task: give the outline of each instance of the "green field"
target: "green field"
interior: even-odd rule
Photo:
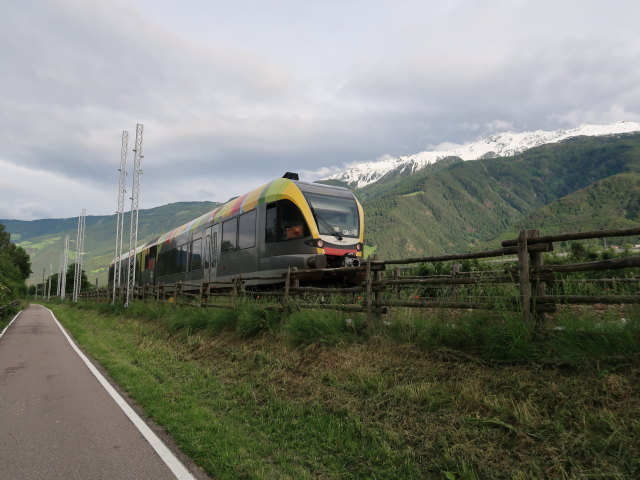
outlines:
[[[510,314],[464,314],[456,317],[427,312],[421,315],[398,310],[365,329],[361,317],[327,312],[294,312],[286,318],[249,303],[233,311],[135,304],[126,313],[106,305],[81,304],[74,307],[53,304],[54,312],[79,342],[148,413],[173,436],[182,449],[215,478],[226,479],[356,479],[609,478],[638,478],[640,474],[640,316],[639,310],[565,311],[555,319],[558,328],[534,337]]]

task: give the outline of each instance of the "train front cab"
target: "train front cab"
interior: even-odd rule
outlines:
[[[275,201],[266,203],[264,213],[261,217],[265,223],[260,230],[264,233],[262,248],[260,252],[259,267],[261,271],[281,269],[294,266],[300,269],[317,269],[356,266],[360,263],[362,255],[363,234],[362,230],[363,218],[362,208],[350,191],[343,188],[298,182],[294,182],[295,190],[289,189],[288,194]],[[338,276],[325,272],[320,274],[307,276],[307,280],[335,280]]]

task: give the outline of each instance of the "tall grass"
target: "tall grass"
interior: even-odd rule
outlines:
[[[113,305],[106,303],[80,302],[74,306],[80,309],[92,309],[106,315],[110,315],[141,318],[162,324],[171,332],[175,333],[179,332],[187,334],[202,332],[213,335],[226,331],[235,333],[239,338],[246,339],[264,332],[277,329],[281,318],[278,313],[261,308],[251,302],[240,304],[236,309],[184,307],[173,304],[150,302],[132,302],[126,309],[120,305]]]
[[[554,323],[544,326],[542,331],[534,332],[523,322],[520,314],[515,312],[464,312],[455,318],[445,311],[432,312],[398,309],[386,319],[389,335],[397,341],[413,343],[427,350],[443,348],[451,349],[486,360],[512,363],[533,362],[568,364],[577,366],[595,362],[618,362],[629,356],[640,354],[640,310],[628,309],[625,317],[620,317],[618,310],[598,315],[592,311],[568,309],[559,314]]]
[[[328,310],[303,310],[291,313],[283,323],[282,330],[293,345],[308,345],[312,343],[319,343],[327,345],[335,345],[339,343],[353,341],[357,339],[364,322],[363,314],[347,314],[340,312]]]
[[[330,310],[295,310],[285,315],[280,310],[268,308],[260,301],[246,300],[233,309],[186,307],[163,303],[134,302],[126,309],[104,303],[78,303],[76,309],[94,309],[106,315],[138,317],[164,325],[169,332],[189,335],[199,332],[212,337],[226,331],[243,340],[263,334],[281,337],[294,347],[316,344],[329,346],[364,341],[375,336],[381,336],[399,343],[414,344],[425,351],[450,350],[486,361],[509,363],[535,362],[577,366],[604,362],[615,364],[640,353],[640,308],[599,312],[591,308],[566,308],[540,330],[534,332],[524,323],[519,313],[506,310],[488,311],[476,311],[424,310],[399,308],[367,325],[364,315]]]
[[[433,313],[406,309],[402,309],[393,313],[387,321],[389,325],[389,333],[396,341],[413,343],[426,350],[445,348],[456,350],[488,360],[516,362],[536,359],[540,349],[532,339],[530,328],[522,322],[521,316],[513,312],[465,312],[456,317],[452,317],[443,311]]]

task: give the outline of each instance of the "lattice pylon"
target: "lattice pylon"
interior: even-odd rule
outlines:
[[[130,239],[128,268],[127,289],[125,307],[129,305],[135,283],[136,261],[136,252],[138,228],[139,183],[140,179],[139,177],[142,172],[141,167],[141,162],[143,157],[142,152],[143,128],[143,124],[137,124],[136,129],[136,136],[134,152],[135,153],[134,160],[131,202],[130,225]]]
[[[121,158],[119,172],[119,184],[116,226],[116,245],[114,261],[114,270],[112,299],[112,303],[115,303],[118,289],[122,275],[121,270],[121,263],[124,223],[124,206],[126,190],[126,164],[128,148],[128,131],[122,131]]]

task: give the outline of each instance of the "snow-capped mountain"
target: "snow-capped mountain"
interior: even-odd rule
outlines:
[[[327,178],[341,181],[360,188],[375,182],[390,172],[397,170],[412,173],[419,170],[444,158],[455,156],[465,160],[475,160],[479,159],[511,156],[540,145],[559,142],[572,137],[583,136],[600,136],[636,132],[640,131],[640,123],[625,121],[621,121],[607,125],[583,125],[575,129],[548,131],[541,130],[521,133],[507,132],[494,135],[478,141],[464,144],[447,150],[425,151],[412,155],[396,157],[389,157],[382,160],[353,164],[345,171],[335,174]]]

